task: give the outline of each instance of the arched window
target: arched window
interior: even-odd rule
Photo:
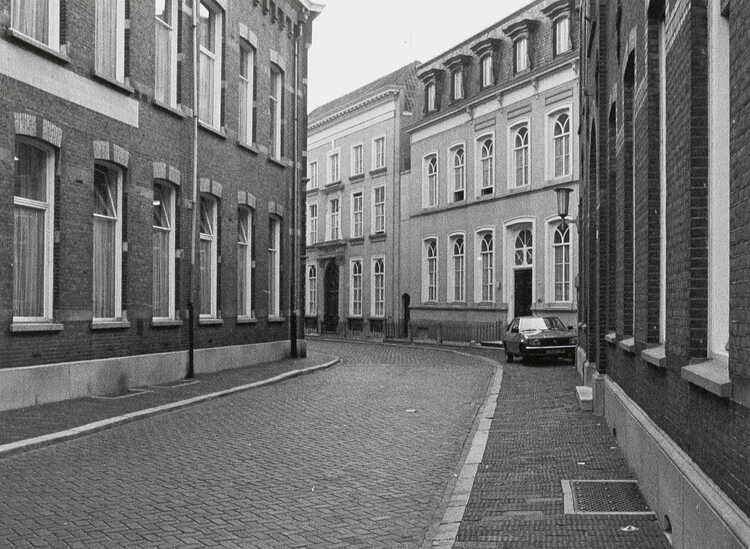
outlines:
[[[513,144],[514,148],[515,174],[515,187],[525,186],[529,184],[529,144],[528,129],[525,125],[520,127],[515,131]]]
[[[351,267],[351,312],[352,316],[362,316],[362,260],[352,260]]]
[[[243,316],[252,316],[252,310],[252,229],[253,225],[252,218],[252,210],[243,207],[238,209],[238,228],[237,255],[238,278],[237,282],[238,292],[238,315]]]
[[[494,183],[494,143],[492,138],[487,138],[482,141],[481,146],[480,158],[481,166],[481,195],[492,194]]]
[[[217,314],[217,243],[218,239],[217,230],[217,215],[218,205],[215,198],[203,194],[200,198],[199,253],[199,276],[200,298],[200,316],[206,318],[215,318]]]
[[[562,302],[570,301],[570,233],[568,225],[559,224],[555,229],[553,237],[554,289],[554,297],[555,301]]]
[[[464,199],[465,185],[465,153],[463,147],[459,147],[454,150],[453,157],[454,185],[453,196],[453,201],[460,201]]]
[[[464,238],[460,236],[454,238],[452,248],[453,269],[452,276],[453,301],[464,301],[464,280],[465,266],[464,243]]]
[[[425,291],[424,296],[426,301],[432,302],[437,301],[437,244],[435,239],[431,239],[426,242],[425,259]]]
[[[115,319],[121,317],[121,294],[122,272],[121,266],[122,242],[122,173],[119,169],[103,164],[96,164],[94,171],[93,247],[93,319]]]
[[[559,114],[555,119],[553,126],[554,165],[554,177],[562,177],[570,174],[570,118],[567,112]]]
[[[315,316],[317,313],[317,269],[315,265],[311,265],[308,267],[307,280],[307,316]]]
[[[434,155],[428,158],[426,170],[427,172],[427,199],[426,206],[433,206],[437,205],[438,177],[438,165],[437,156]]]
[[[372,287],[373,317],[384,317],[384,307],[385,301],[384,297],[385,287],[384,278],[385,280],[384,258],[374,258],[372,266],[373,270]]]
[[[533,263],[533,243],[531,230],[523,229],[518,234],[515,241],[515,266],[531,266]]]
[[[152,198],[153,210],[152,232],[153,264],[152,317],[162,319],[172,319],[175,315],[175,201],[176,191],[168,182],[156,181],[153,185],[153,194]]]
[[[486,233],[482,235],[480,242],[480,258],[482,271],[481,296],[482,301],[494,301],[494,243],[492,233]]]

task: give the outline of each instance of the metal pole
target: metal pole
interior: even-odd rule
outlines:
[[[191,258],[189,278],[190,282],[189,287],[188,307],[189,325],[189,358],[186,378],[193,378],[195,369],[194,356],[195,352],[194,329],[195,266],[196,258],[196,236],[199,204],[198,197],[197,157],[198,151],[198,112],[199,108],[198,83],[198,0],[192,0],[192,67],[193,89],[193,128],[192,151],[192,199],[191,248]]]
[[[294,41],[294,95],[293,100],[294,104],[293,115],[293,173],[291,205],[291,263],[290,286],[290,321],[289,325],[290,337],[290,351],[292,358],[298,358],[299,354],[297,343],[297,318],[298,310],[297,295],[298,271],[297,267],[298,243],[298,198],[299,188],[298,184],[299,176],[299,57],[299,37],[295,32]]]

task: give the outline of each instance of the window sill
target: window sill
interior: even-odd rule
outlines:
[[[474,197],[476,201],[480,201],[492,198],[494,197],[494,187],[489,187],[491,188],[484,188],[488,191],[486,192],[481,192],[482,190],[480,189],[480,194]]]
[[[122,329],[128,329],[131,325],[129,321],[125,320],[92,320],[90,326],[91,330],[99,330]]]
[[[369,321],[381,321],[385,319],[385,316],[368,316],[367,319]]]
[[[240,315],[236,317],[236,324],[240,325],[244,325],[257,324],[257,320],[254,316]]]
[[[267,323],[272,323],[276,324],[285,322],[285,318],[281,316],[269,316],[267,319]]]
[[[729,374],[728,361],[726,358],[716,357],[709,360],[686,366],[681,369],[681,377],[690,383],[722,398],[729,398],[731,395],[732,384]]]
[[[198,324],[204,326],[220,326],[224,324],[224,320],[220,318],[199,318]]]
[[[64,327],[62,323],[40,321],[42,322],[15,322],[11,323],[9,328],[11,333],[47,332],[58,332],[63,331]]]
[[[306,189],[306,193],[309,195],[313,195],[318,193],[319,189],[318,187],[312,187],[314,188],[310,188]]]
[[[133,95],[134,90],[127,81],[122,82],[111,78],[98,72],[94,69],[92,73],[93,78],[115,89],[128,95]]]
[[[285,169],[287,166],[283,161],[282,159],[271,156],[268,156],[267,159],[268,162],[274,164],[279,167]]]
[[[362,320],[364,316],[360,315],[351,315],[351,314],[347,316],[348,321],[349,320]]]
[[[179,104],[172,106],[159,100],[154,98],[151,103],[156,107],[172,115],[181,119],[186,118],[186,115],[182,110]]]
[[[349,243],[354,244],[360,244],[364,242],[364,236],[361,236],[357,237],[352,237],[348,239]]]
[[[604,337],[605,341],[611,345],[615,345],[617,342],[617,337],[615,332],[608,332]]]
[[[253,154],[254,155],[258,155],[260,151],[256,148],[255,148],[254,144],[250,144],[237,140],[236,145],[242,149]]]
[[[213,134],[218,137],[223,139],[227,139],[227,134],[225,128],[218,128],[211,126],[204,122],[200,120],[198,120],[199,127],[209,133]]]
[[[387,173],[387,167],[383,167],[377,168],[370,171],[369,174],[372,177],[383,175]]]
[[[382,232],[380,233],[370,234],[368,239],[372,242],[377,242],[386,240],[387,236],[386,232]]]
[[[178,327],[183,325],[183,321],[178,319],[166,319],[152,318],[151,325],[154,328],[163,328]]]
[[[62,51],[56,50],[10,27],[7,30],[7,34],[14,39],[37,50],[41,53],[57,62],[65,64],[71,63],[71,59]]]
[[[337,190],[341,188],[342,184],[341,180],[338,181],[325,184],[324,190],[327,192]]]
[[[362,181],[365,177],[365,173],[362,173],[358,174],[352,175],[348,178],[350,183],[354,183]]]
[[[643,350],[641,353],[641,358],[647,363],[658,368],[666,368],[666,359],[665,348],[664,344],[659,346],[651,347]]]
[[[626,352],[631,354],[635,354],[636,348],[634,337],[630,336],[626,336],[628,337],[622,339],[619,343],[619,347]]]

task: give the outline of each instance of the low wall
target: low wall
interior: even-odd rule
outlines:
[[[4,369],[0,369],[0,411],[14,409],[94,395],[107,395],[125,392],[128,388],[146,386],[175,381],[186,377],[188,362],[188,350],[163,353],[130,356]],[[196,374],[207,373],[247,366],[283,359],[289,356],[291,343],[287,340],[254,344],[196,349],[194,370]],[[298,340],[298,349],[303,355],[306,348],[304,340]]]

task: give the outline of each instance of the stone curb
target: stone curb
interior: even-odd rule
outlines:
[[[104,419],[66,430],[0,445],[0,459],[14,454],[28,451],[56,443],[73,439],[141,419],[147,418],[162,413],[172,411],[255,388],[272,384],[327,368],[342,362],[340,357],[327,362],[306,368],[289,371],[263,380],[170,403]]]

